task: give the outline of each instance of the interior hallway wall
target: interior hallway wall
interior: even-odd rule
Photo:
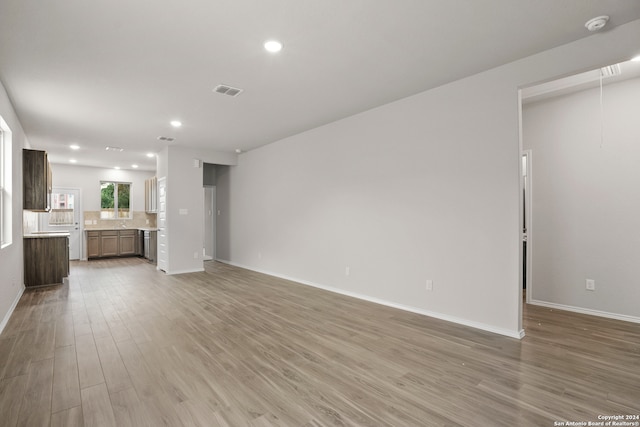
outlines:
[[[533,150],[533,270],[532,300],[624,316],[632,316],[640,321],[640,288],[637,275],[640,256],[640,232],[636,231],[640,214],[640,119],[640,78],[603,86],[603,116],[601,122],[600,89],[596,88],[526,105],[523,109],[523,139],[525,147]],[[585,279],[593,279],[596,283],[596,291],[586,291]]]

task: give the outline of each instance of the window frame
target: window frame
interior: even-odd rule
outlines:
[[[100,180],[100,220],[125,220],[133,218],[133,211],[131,207],[131,191],[133,186],[132,182],[117,181],[111,180]],[[114,192],[113,196],[114,202],[113,213],[113,217],[109,217],[103,216],[103,212],[102,201],[102,192],[104,184],[114,184]],[[129,196],[128,217],[119,217],[120,208],[118,205],[118,187],[121,185],[128,185],[129,191]]]
[[[11,198],[12,190],[12,133],[9,127],[0,115],[0,250],[12,244],[12,216],[13,206]]]
[[[4,161],[4,130],[3,126],[0,126],[0,247],[5,248],[5,220],[4,209],[5,201],[4,203],[5,195],[4,183],[5,179],[4,176],[5,172]]]

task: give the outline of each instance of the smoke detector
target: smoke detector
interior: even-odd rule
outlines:
[[[603,15],[604,16],[599,16],[591,19],[585,23],[585,27],[591,32],[595,32],[600,30],[605,27],[609,19],[609,16]]]

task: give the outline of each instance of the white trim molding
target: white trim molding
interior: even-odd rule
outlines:
[[[20,290],[14,300],[11,306],[7,312],[4,318],[0,324],[0,334],[2,333],[15,309],[20,299],[23,294],[25,289],[26,289],[24,285],[22,285]]]
[[[629,322],[636,323],[640,323],[640,317],[638,317],[620,314],[585,308],[566,305],[560,304],[537,300],[531,300],[530,304],[554,309],[574,312],[589,315],[607,318]]]
[[[525,335],[524,330],[517,331],[513,331],[501,328],[497,328],[493,326],[460,318],[397,303],[365,295],[315,283],[264,270],[259,269],[222,259],[215,259],[218,261],[230,265],[302,284],[335,293],[402,310],[442,320],[505,336],[517,339],[522,339]]]
[[[205,271],[204,266],[203,268],[193,269],[183,270],[179,270],[165,271],[165,274],[170,275],[183,274],[190,273],[194,273],[201,272]],[[158,267],[157,270],[160,270]]]

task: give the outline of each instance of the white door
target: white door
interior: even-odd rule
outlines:
[[[216,186],[204,186],[204,225],[203,248],[204,260],[211,260],[215,259],[215,215],[216,209],[215,202]]]
[[[54,232],[68,232],[70,236],[69,239],[69,258],[72,260],[79,260],[82,252],[82,245],[80,219],[81,202],[80,197],[80,190],[73,188],[60,188],[54,187],[52,191],[51,200],[51,211],[40,215],[39,231]]]

